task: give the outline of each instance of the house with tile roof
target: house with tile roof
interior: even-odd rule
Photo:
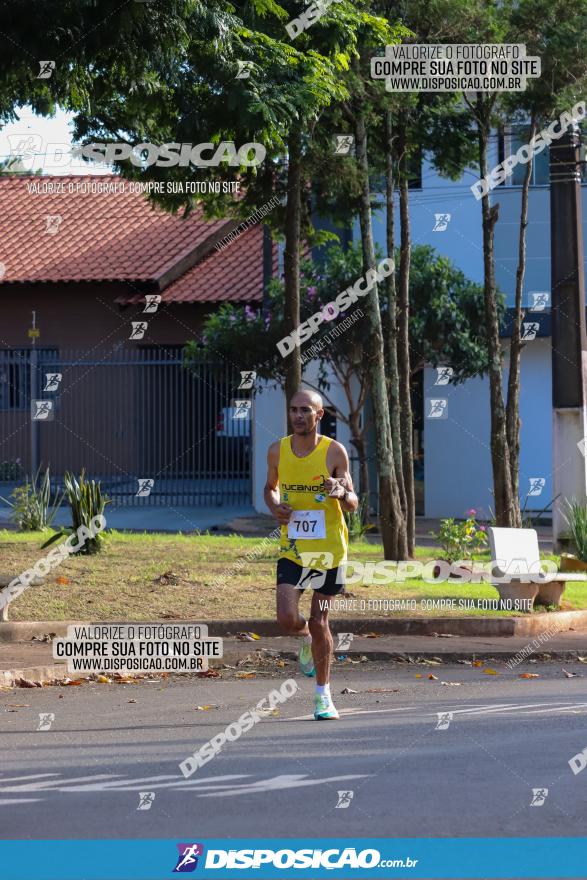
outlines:
[[[239,362],[203,365],[197,374],[183,366],[182,347],[199,334],[206,317],[223,302],[261,304],[267,274],[278,273],[278,250],[274,243],[267,261],[267,243],[260,223],[223,242],[239,223],[232,219],[206,220],[199,209],[184,217],[163,212],[125,182],[86,176],[39,177],[7,175],[0,178],[3,232],[0,248],[0,485],[47,463],[57,476],[67,469],[98,476],[111,496],[134,503],[203,503],[251,502],[251,419],[235,419],[234,398],[250,396],[250,391],[239,392]],[[141,480],[151,480],[142,493],[136,494]]]

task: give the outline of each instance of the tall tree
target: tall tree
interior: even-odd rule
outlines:
[[[562,112],[571,110],[577,101],[584,99],[587,93],[587,54],[584,50],[587,45],[587,0],[555,0],[547,3],[543,0],[522,0],[511,10],[511,41],[526,44],[527,54],[541,56],[541,76],[528,82],[527,89],[523,92],[505,96],[502,104],[509,123],[515,125],[526,143],[532,143],[539,127],[544,128]],[[526,268],[526,240],[529,212],[529,196],[534,164],[533,156],[531,152],[524,171],[520,199],[520,218],[518,238],[518,257],[509,359],[506,417],[511,479],[514,498],[517,502],[515,525],[522,526],[519,496],[520,429],[519,411],[521,359],[523,348],[521,329],[524,316],[523,303],[524,283]]]
[[[376,457],[378,478],[381,533],[385,559],[405,559],[409,551],[405,522],[403,515],[393,452],[393,444],[385,368],[385,354],[379,298],[377,285],[374,285],[365,304],[370,328],[368,357],[371,376],[371,392],[376,428]],[[365,91],[361,66],[367,60],[363,57],[353,59],[354,83],[353,100],[349,107],[349,116],[354,124],[357,162],[360,187],[359,215],[364,271],[375,269],[375,251],[373,237],[367,127],[365,111]]]

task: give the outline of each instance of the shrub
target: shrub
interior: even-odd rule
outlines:
[[[39,483],[40,467],[29,483],[28,477],[24,485],[15,488],[9,498],[2,498],[12,509],[11,518],[18,526],[21,531],[44,531],[51,525],[62,502],[63,495],[57,492],[51,504],[51,495],[52,497],[49,467],[47,467]]]
[[[343,512],[347,525],[349,537],[349,542],[353,543],[361,540],[368,530],[375,527],[368,523],[368,502],[367,495],[365,494],[360,497],[358,506],[356,511],[348,512]]]
[[[569,528],[572,541],[574,545],[578,558],[583,562],[587,562],[587,507],[574,499],[571,501],[565,499],[562,515]]]
[[[94,518],[103,514],[105,507],[111,501],[102,494],[100,483],[93,480],[86,480],[84,470],[78,480],[71,472],[66,472],[64,476],[64,494],[71,508],[72,516],[72,524],[70,528],[61,530],[51,537],[43,546],[45,547],[63,537],[76,533],[81,526],[89,529],[91,523]],[[97,553],[102,549],[105,539],[104,534],[100,532],[93,537],[86,540],[78,552],[89,555]]]
[[[484,549],[487,542],[487,535],[484,527],[477,524],[475,510],[469,510],[467,519],[463,522],[458,522],[451,518],[441,520],[439,533],[431,533],[440,543],[447,561],[451,562],[461,559],[469,559],[473,553]]]
[[[13,461],[6,461],[0,462],[0,482],[11,482],[22,479],[24,472],[20,459],[17,459]]]

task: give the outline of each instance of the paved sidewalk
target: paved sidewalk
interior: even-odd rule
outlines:
[[[334,646],[336,656],[357,659],[364,656],[369,660],[394,660],[407,661],[418,658],[440,657],[448,663],[461,659],[492,658],[505,662],[522,650],[532,648],[535,658],[547,653],[552,659],[568,660],[587,655],[587,632],[565,632],[542,642],[528,637],[485,637],[383,636],[379,638],[353,637],[349,648],[337,649],[340,640],[335,636]],[[0,684],[11,686],[14,680],[21,677],[44,682],[67,676],[65,664],[53,659],[51,644],[37,641],[0,643]],[[289,657],[297,654],[299,642],[296,638],[271,636],[252,641],[242,641],[233,636],[223,637],[223,658],[219,663],[235,664],[258,651],[268,650]]]

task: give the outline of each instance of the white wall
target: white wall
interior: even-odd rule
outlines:
[[[481,223],[481,203],[476,200],[469,187],[479,179],[475,172],[466,170],[458,181],[441,178],[429,161],[424,159],[422,170],[422,189],[409,190],[410,217],[413,245],[422,244],[431,245],[442,255],[447,257],[473,281],[483,282],[482,228]],[[374,239],[385,253],[385,210],[374,212]],[[446,231],[433,233],[436,213],[450,214],[451,218]],[[396,192],[395,206],[396,236],[396,247],[399,247],[399,214],[398,197]],[[491,144],[489,167],[497,163],[497,147]],[[358,221],[354,230],[354,240],[360,240]]]
[[[256,391],[253,407],[252,442],[252,461],[253,505],[257,512],[268,513],[263,497],[263,492],[267,471],[266,466],[267,452],[269,445],[287,434],[290,428],[286,424],[284,392],[280,387],[270,383],[262,383],[262,391]],[[328,395],[329,400],[346,413],[346,397],[342,388],[334,376],[327,374],[331,385]],[[336,439],[344,445],[351,457],[354,448],[350,446],[350,437],[348,427],[337,419]],[[318,362],[312,360],[304,370],[304,383],[311,383],[317,387]],[[358,473],[351,472],[355,484],[358,479]],[[324,401],[327,406],[330,401]]]
[[[427,517],[463,517],[468,509],[474,508],[486,514],[493,508],[491,458],[489,445],[490,427],[489,385],[487,379],[474,379],[457,386],[434,386],[436,371],[427,367],[424,380],[425,398],[448,398],[448,419],[425,419],[424,433],[425,451],[425,512]],[[522,355],[520,408],[521,426],[520,496],[523,503],[530,485],[530,478],[543,477],[547,480],[540,496],[528,498],[527,510],[539,510],[552,500],[551,459],[552,438],[551,393],[551,356],[550,339],[543,338],[527,343]],[[507,360],[504,371],[504,398],[506,393]]]
[[[282,388],[272,383],[263,382],[255,394],[253,408],[252,437],[252,461],[253,505],[256,511],[267,514],[268,512],[263,499],[263,493],[267,472],[267,451],[270,444],[286,435],[285,399]]]

